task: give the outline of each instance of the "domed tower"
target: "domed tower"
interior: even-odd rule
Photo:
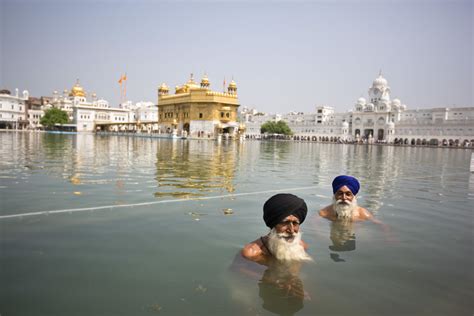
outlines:
[[[228,89],[228,93],[231,94],[237,94],[237,86],[234,80],[232,78],[232,80],[229,84]]]
[[[85,91],[84,90],[80,85],[79,83],[79,79],[77,79],[76,83],[71,90],[69,94],[69,97],[85,97],[86,95]]]
[[[167,85],[165,84],[167,83],[162,83],[158,90],[158,92],[159,96],[166,95],[168,95],[169,91],[169,89]]]
[[[379,75],[373,82],[372,87],[370,87],[368,92],[370,99],[370,103],[374,104],[375,109],[379,109],[378,108],[379,103],[389,104],[390,100],[390,93],[391,91],[387,81],[382,75],[381,70],[379,74]]]
[[[187,93],[189,90],[189,89],[193,88],[197,88],[199,87],[197,83],[194,81],[194,77],[192,72],[190,75],[190,79],[188,81],[184,86]]]
[[[360,112],[364,111],[366,105],[366,101],[365,98],[361,97],[357,100],[357,102],[355,106],[355,110],[356,112]]]
[[[204,74],[204,75],[201,81],[201,88],[206,88],[207,90],[210,86],[210,84],[207,74]]]

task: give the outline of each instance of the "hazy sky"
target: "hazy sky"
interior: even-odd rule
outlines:
[[[360,96],[367,97],[368,88],[381,70],[392,91],[392,98],[398,97],[410,109],[436,107],[473,106],[473,1],[469,0],[329,1],[96,1],[0,0],[0,88],[28,90],[32,96],[50,96],[54,90],[70,89],[78,78],[87,92],[94,92],[117,107],[120,97],[119,77],[127,72],[127,97],[134,102],[143,101],[157,102],[157,87],[165,81],[174,93],[174,86],[185,83],[192,72],[198,82],[206,71],[213,90],[222,91],[224,77],[228,84],[233,77],[237,84],[240,104],[271,113],[285,113],[291,111],[313,112],[316,105],[330,105],[341,111],[349,111]]]

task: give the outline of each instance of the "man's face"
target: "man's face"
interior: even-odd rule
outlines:
[[[351,191],[347,186],[343,186],[337,191],[336,192],[334,196],[336,201],[341,201],[341,203],[346,204],[351,204],[354,198],[355,197]]]
[[[297,216],[291,215],[282,220],[282,221],[275,226],[275,229],[278,234],[282,234],[282,237],[288,241],[292,241],[295,235],[299,232],[300,225],[300,221]]]
[[[307,261],[312,259],[306,252],[300,241],[301,241],[301,233],[299,230],[300,222],[297,216],[290,215],[284,219],[272,229],[268,236],[268,248],[276,259],[286,261]]]

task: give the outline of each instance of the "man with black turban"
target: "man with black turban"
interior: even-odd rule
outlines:
[[[345,220],[355,220],[353,221],[362,220],[373,219],[373,215],[366,209],[357,205],[357,200],[356,196],[359,191],[360,187],[359,181],[355,177],[344,175],[340,175],[335,178],[332,183],[333,191],[333,203],[319,211],[319,215],[330,220],[344,219]]]
[[[313,259],[306,253],[307,246],[301,239],[300,225],[304,222],[307,214],[307,206],[304,200],[292,194],[276,194],[266,201],[263,208],[263,218],[266,225],[271,229],[268,234],[244,246],[241,253],[244,258],[263,264],[267,264],[271,259],[275,259],[279,261],[308,261]]]

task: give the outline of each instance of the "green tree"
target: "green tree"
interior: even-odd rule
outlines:
[[[52,108],[47,110],[46,109],[44,116],[41,118],[40,123],[45,127],[49,129],[51,129],[56,124],[65,124],[69,121],[67,112],[57,108]]]
[[[288,135],[292,135],[293,133],[289,127],[286,122],[282,121],[275,122],[273,121],[267,121],[266,123],[262,124],[261,129],[261,133],[278,134]]]

